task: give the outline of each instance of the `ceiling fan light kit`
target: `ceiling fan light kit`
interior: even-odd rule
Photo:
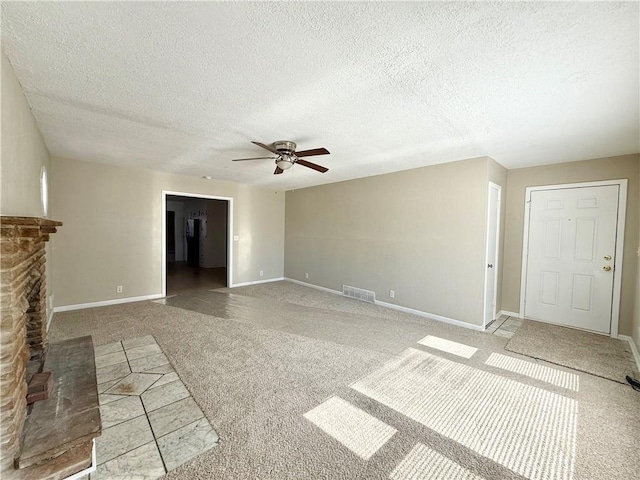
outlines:
[[[292,167],[294,162],[291,158],[287,156],[283,156],[276,160],[276,164],[280,169],[285,170],[286,170]]]
[[[328,172],[328,168],[324,167],[302,159],[299,157],[304,157],[321,155],[325,155],[330,153],[325,147],[295,152],[297,146],[295,142],[285,140],[281,140],[268,145],[258,142],[253,141],[254,144],[271,152],[277,156],[273,157],[260,157],[237,159],[231,161],[241,161],[267,159],[275,159],[276,167],[274,174],[281,174],[285,170],[290,168],[297,163],[322,173]]]

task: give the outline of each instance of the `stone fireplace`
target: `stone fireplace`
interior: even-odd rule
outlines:
[[[10,479],[44,478],[54,480],[64,478],[91,465],[93,439],[100,434],[101,429],[95,382],[95,369],[91,337],[74,339],[49,347],[47,336],[46,253],[45,245],[50,236],[63,223],[42,218],[1,216],[0,221],[0,319],[0,477]],[[27,406],[28,381],[44,368],[53,372],[53,397]]]
[[[47,338],[46,243],[61,223],[44,218],[0,216],[0,223],[0,442],[0,477],[9,480],[35,479],[60,480],[91,467],[94,450],[94,439],[102,433],[98,401],[93,343],[90,336],[72,339],[50,345]],[[45,390],[30,397],[35,403],[27,405],[28,384],[35,374],[46,370],[34,379],[33,388],[43,376],[49,379]]]
[[[4,473],[12,469],[19,451],[27,410],[26,398],[28,377],[37,371],[43,354],[47,347],[47,326],[45,252],[45,244],[61,223],[43,218],[1,216],[0,221],[0,274],[1,278],[0,297],[1,310],[0,347],[0,390],[2,394],[0,408],[0,440],[1,458],[0,471]]]

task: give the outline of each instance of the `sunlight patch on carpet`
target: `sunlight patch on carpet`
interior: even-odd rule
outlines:
[[[467,345],[434,336],[428,336],[417,342],[420,343],[419,344],[469,359],[476,353],[478,349]]]
[[[416,349],[410,348],[384,366],[351,386],[355,390],[385,405],[439,433],[527,478],[534,480],[568,480],[572,478],[575,459],[577,419],[577,402],[567,397],[439,357]]]
[[[483,480],[481,477],[466,469],[457,463],[422,444],[417,444],[398,465],[393,471],[390,476],[390,480]]]
[[[396,433],[395,429],[348,402],[338,397],[332,397],[303,415],[303,416],[361,458],[367,460]]]
[[[577,375],[546,366],[504,355],[496,353],[492,353],[488,360],[484,363],[488,365],[516,373],[554,385],[563,388],[579,392],[579,378]]]

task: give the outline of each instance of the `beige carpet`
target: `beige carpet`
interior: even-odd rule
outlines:
[[[166,474],[168,479],[386,479],[573,480],[628,480],[637,474],[637,453],[640,449],[640,394],[623,385],[504,352],[506,339],[405,314],[283,282],[267,286],[243,287],[227,292],[201,292],[170,298],[171,306],[148,301],[55,314],[51,332],[51,341],[91,334],[97,345],[148,334],[153,335],[221,439],[219,446]],[[573,383],[558,381],[564,377],[577,377]],[[548,447],[559,448],[562,456]]]
[[[625,379],[626,375],[637,376],[634,359],[628,342],[601,335],[539,322],[527,320],[518,329],[505,348],[509,351],[517,353],[622,383],[626,383]]]

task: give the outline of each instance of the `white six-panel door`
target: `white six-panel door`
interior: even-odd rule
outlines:
[[[603,333],[611,333],[611,322],[619,190],[618,184],[601,186],[532,191],[530,201],[525,302],[523,312],[526,317]]]

